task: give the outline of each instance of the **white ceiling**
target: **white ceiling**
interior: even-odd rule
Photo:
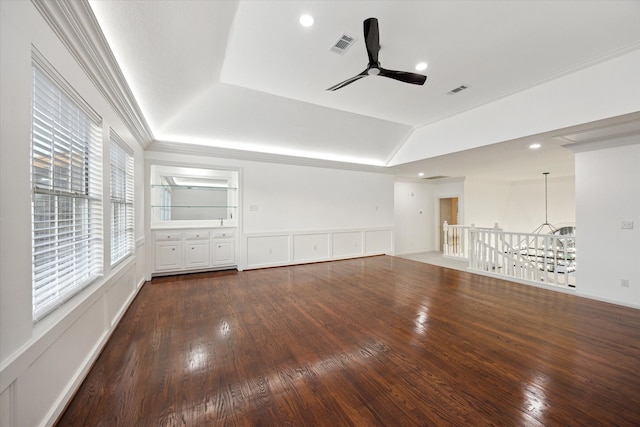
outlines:
[[[640,131],[640,112],[614,118],[558,130],[476,148],[420,160],[389,168],[398,175],[408,177],[415,177],[424,172],[423,180],[433,177],[446,177],[451,178],[471,176],[494,180],[516,181],[520,180],[541,179],[543,173],[550,173],[552,177],[574,175],[574,153],[566,148],[576,143],[610,143],[624,144],[637,142]],[[532,150],[528,147],[534,143],[542,144],[539,149]]]
[[[417,129],[640,47],[640,1],[187,1],[111,1],[89,2],[156,140],[200,144],[218,147],[385,166],[415,129]],[[554,166],[561,174],[573,175],[573,155],[550,136],[534,157],[526,150],[527,140],[497,145],[471,154],[491,158],[511,158],[520,177],[529,169],[537,175],[545,164]],[[422,87],[381,77],[369,76],[333,93],[324,89],[363,71],[368,63],[362,33],[362,21],[371,16],[378,18],[380,30],[380,63],[386,68],[413,72],[416,63],[426,60],[428,80]],[[493,175],[496,168],[485,168],[484,174],[464,152],[454,155],[392,167],[396,173],[409,175],[428,167],[431,172],[450,164],[449,170],[428,175]],[[358,39],[343,56],[328,51],[344,32]],[[297,22],[302,13],[313,14],[316,24],[306,29]],[[446,93],[464,83],[470,88],[454,96]]]

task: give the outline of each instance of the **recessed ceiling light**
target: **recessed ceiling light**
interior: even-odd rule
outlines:
[[[417,175],[421,177],[425,175],[424,174],[423,172],[419,172],[421,173],[417,173],[419,174]]]
[[[417,71],[421,71],[426,70],[428,66],[426,62],[419,62],[415,67],[415,68]]]
[[[299,21],[302,26],[307,27],[313,26],[315,22],[314,18],[310,15],[306,14],[301,16],[300,15]]]
[[[534,143],[529,146],[530,149],[539,149],[541,146],[541,144],[539,143]]]

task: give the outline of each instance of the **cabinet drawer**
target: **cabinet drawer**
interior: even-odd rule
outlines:
[[[230,238],[234,236],[234,230],[221,230],[217,231],[213,231],[213,238],[215,239]]]
[[[181,237],[181,232],[171,231],[167,232],[156,232],[155,235],[155,241],[159,242],[162,241],[177,241],[181,240],[182,236]]]
[[[185,239],[188,240],[208,240],[210,237],[210,233],[207,231],[190,231],[185,233]]]

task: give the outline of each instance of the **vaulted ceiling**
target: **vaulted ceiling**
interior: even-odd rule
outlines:
[[[573,155],[561,146],[568,142],[554,137],[564,133],[548,132],[498,135],[448,148],[446,138],[429,138],[429,131],[445,121],[640,49],[640,1],[177,1],[132,1],[89,1],[119,65],[156,140],[315,159],[332,160],[368,165],[391,166],[397,173],[412,176],[420,171],[430,175],[496,175],[491,160],[504,164],[506,159],[521,179],[541,172],[540,167],[553,168],[561,175],[573,174]],[[376,16],[380,30],[380,63],[385,68],[414,72],[417,62],[427,62],[427,82],[421,87],[378,76],[368,76],[334,92],[325,89],[363,71],[368,63],[363,34],[363,20]],[[564,131],[575,134],[610,124],[618,126],[640,119],[632,114],[593,124],[570,123],[577,126]],[[345,33],[356,40],[343,54],[329,50]],[[533,140],[544,141],[543,148],[533,156],[525,148]],[[312,27],[300,26],[299,16],[310,13],[316,21]],[[463,84],[469,88],[452,95],[448,93]],[[474,148],[475,161],[471,161],[466,148]],[[478,158],[485,158],[484,169],[478,167]],[[639,80],[630,83],[638,91]]]

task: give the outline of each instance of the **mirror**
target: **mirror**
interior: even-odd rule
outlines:
[[[151,200],[152,222],[157,223],[197,222],[204,226],[224,226],[235,225],[237,206],[237,172],[233,171],[157,165],[151,165]]]

